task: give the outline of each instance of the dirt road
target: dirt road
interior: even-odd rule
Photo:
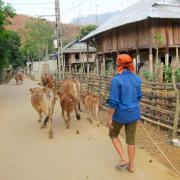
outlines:
[[[84,118],[85,114],[82,114],[83,117],[80,123],[80,134],[76,135],[75,118],[72,118],[71,126],[69,130],[65,129],[65,125],[60,113],[61,113],[59,103],[57,102],[53,119],[54,138],[49,140],[47,129],[40,129],[40,126],[37,121],[39,116],[31,106],[30,101],[30,95],[29,88],[36,86],[36,83],[26,78],[24,84],[19,86],[15,85],[15,81],[13,79],[8,85],[0,85],[0,180],[118,180],[122,179],[131,180],[174,180],[179,178],[172,172],[163,165],[141,150],[137,148],[136,161],[136,172],[132,175],[125,169],[118,171],[113,167],[118,161],[118,157],[112,146],[110,139],[108,137],[108,129],[103,126],[97,127],[97,123],[91,124]],[[150,164],[149,160],[153,160]]]

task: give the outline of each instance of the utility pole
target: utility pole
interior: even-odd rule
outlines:
[[[63,56],[62,47],[62,28],[60,18],[60,4],[59,0],[55,0],[55,9],[56,25],[56,37],[57,41],[58,55],[57,65],[58,73],[58,80],[61,76],[61,79],[64,78],[64,72],[63,74],[64,70]],[[60,73],[60,77],[59,75]]]

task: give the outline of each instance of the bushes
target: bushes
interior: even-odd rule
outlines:
[[[163,81],[167,83],[170,83],[171,81],[171,68],[168,66],[164,65],[163,70]]]
[[[180,68],[178,68],[175,73],[176,81],[176,82],[180,83]]]
[[[167,83],[171,83],[172,82],[171,75],[171,67],[169,66],[164,66],[163,69],[163,82]],[[148,81],[153,82],[157,80],[157,76],[156,74],[149,71],[143,71],[143,77]],[[180,83],[180,69],[179,67],[176,71],[175,76],[177,84],[178,83]]]
[[[156,78],[155,74],[149,71],[143,71],[143,77],[148,81],[153,82],[157,79]]]

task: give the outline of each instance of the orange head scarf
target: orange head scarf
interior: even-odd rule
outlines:
[[[124,69],[128,69],[132,72],[135,72],[135,67],[134,67],[132,58],[127,54],[120,54],[122,55],[118,55],[116,61],[116,65],[118,65],[118,69],[117,70],[118,74],[121,74],[122,73]]]

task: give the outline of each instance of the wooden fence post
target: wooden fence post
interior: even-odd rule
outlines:
[[[149,70],[152,74],[153,72],[153,60],[152,47],[150,47],[149,50]]]
[[[165,55],[165,65],[168,66],[169,66],[169,55],[168,51]]]
[[[180,62],[179,61],[179,50],[177,46],[176,48],[176,63]]]
[[[94,61],[96,61],[96,75],[99,75],[99,63],[98,58]]]
[[[90,72],[90,65],[91,64],[87,63],[87,72],[88,76]]]
[[[172,79],[173,87],[176,94],[176,109],[174,117],[173,128],[172,137],[173,139],[177,137],[178,124],[180,113],[180,94],[176,86],[175,73],[178,67],[178,65],[179,64],[175,63],[171,65]],[[180,65],[179,66],[180,68]]]
[[[103,74],[101,75],[105,75],[105,68],[106,70],[105,63],[105,54],[103,54],[103,69],[102,67],[103,71]]]

